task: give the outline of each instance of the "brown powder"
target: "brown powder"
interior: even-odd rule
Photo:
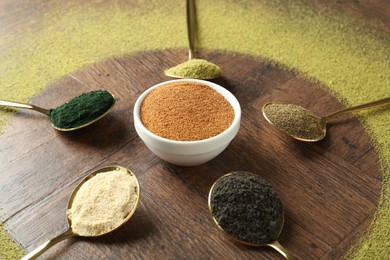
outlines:
[[[147,95],[142,104],[140,110],[141,120],[145,127],[155,134],[162,137],[173,140],[188,141],[192,141],[206,139],[218,135],[228,128],[232,124],[234,117],[234,112],[233,108],[227,100],[218,92],[206,85],[192,82],[176,82],[164,85],[154,89]]]

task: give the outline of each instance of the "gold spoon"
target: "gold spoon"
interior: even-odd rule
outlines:
[[[35,259],[51,247],[56,244],[63,240],[73,236],[82,236],[77,234],[72,231],[72,222],[68,215],[67,217],[68,223],[68,229],[64,232],[56,237],[44,243],[38,247],[22,258],[22,260]],[[69,199],[67,209],[71,209],[75,196],[82,185],[87,181],[92,178],[99,173],[107,172],[112,171],[122,171],[134,177],[136,177],[132,172],[126,168],[120,166],[114,165],[116,166],[108,166],[95,171],[91,173],[80,182],[74,190]],[[134,206],[126,217],[121,224],[106,232],[98,235],[90,236],[95,237],[105,235],[112,232],[125,224],[131,217],[134,213],[137,207],[139,199],[139,184],[137,178],[136,179],[136,192],[137,197]]]
[[[238,174],[244,174],[248,176],[253,176],[256,178],[262,179],[262,182],[266,183],[270,190],[272,187],[263,179],[258,175],[248,172],[233,172],[224,175],[217,180],[212,186],[209,193],[208,200],[208,207],[213,219],[217,226],[219,230],[232,240],[236,242],[251,246],[266,246],[270,247],[274,249],[278,252],[284,257],[291,260],[296,259],[289,250],[288,250],[279,243],[277,239],[264,243],[264,244],[248,242],[244,237],[238,237],[241,235],[235,235],[227,231],[223,228],[223,224],[217,220],[216,215],[213,211],[213,201],[212,197],[215,195],[215,191],[218,187],[221,188],[221,181],[225,178],[229,178],[233,177]],[[282,211],[281,215],[282,219],[278,225],[269,226],[271,231],[279,237],[283,227],[284,221],[284,214]],[[250,230],[256,237],[260,237],[265,234],[259,232],[261,230]],[[281,205],[281,201],[277,196],[273,196],[273,203]],[[227,209],[227,205],[218,205],[225,210],[234,211],[231,207]],[[260,191],[257,190],[253,192],[259,193]],[[256,219],[256,221],[263,221],[260,219]],[[233,189],[229,191],[234,192]],[[235,215],[241,215],[239,214],[232,214]],[[272,196],[271,194],[267,196]],[[242,211],[238,213],[243,213]]]
[[[222,76],[222,71],[220,67],[215,64],[203,59],[196,59],[195,56],[194,46],[195,38],[195,7],[194,0],[186,0],[186,17],[189,45],[189,60],[183,63],[171,68],[165,70],[164,72],[167,76],[177,78],[184,78],[207,79],[213,79]]]
[[[267,121],[286,134],[300,141],[313,142],[322,140],[326,135],[326,126],[327,122],[335,117],[342,115],[349,112],[361,110],[373,107],[385,105],[390,103],[390,98],[385,98],[383,99],[348,108],[335,112],[323,117],[320,117],[314,114],[310,111],[300,106],[291,104],[276,103],[270,102],[265,104],[262,108],[263,115]]]
[[[51,109],[47,109],[39,107],[34,105],[23,103],[16,102],[12,101],[0,100],[0,106],[18,108],[28,109],[36,111],[46,115],[51,119],[51,118],[50,113]],[[107,91],[112,97],[113,101],[112,105],[102,114],[94,119],[87,122],[79,126],[70,128],[62,128],[55,125],[52,120],[51,120],[51,124],[54,129],[61,131],[71,131],[80,129],[90,125],[101,119],[109,113],[113,107],[115,103],[115,99],[113,95]],[[87,94],[92,92],[87,92],[89,93],[84,93]]]

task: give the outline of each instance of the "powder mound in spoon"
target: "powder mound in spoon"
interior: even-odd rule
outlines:
[[[210,79],[220,77],[223,75],[221,68],[215,64],[203,59],[191,59],[170,69],[165,70],[166,74],[171,76],[183,78],[204,79]]]
[[[261,177],[247,172],[236,172],[232,174],[224,176],[217,180],[210,195],[210,204],[212,213],[219,226],[230,235],[239,240],[247,243],[259,245],[269,243],[277,240],[283,225],[284,214],[282,204],[277,194],[269,183]]]
[[[108,91],[104,90],[94,90],[96,91],[87,92],[80,95],[74,98],[65,104],[61,105],[54,109],[49,110],[48,114],[53,125],[58,128],[65,129],[69,129],[78,127],[89,123],[98,118],[108,111],[111,107],[115,101],[112,95]]]
[[[323,129],[323,123],[321,122],[321,118],[315,115],[310,111],[300,106],[292,104],[286,104],[270,103],[263,108],[263,111],[269,121],[275,126],[288,134],[302,139],[309,140],[316,139],[324,135]]]
[[[135,176],[123,171],[115,170],[97,174],[83,184],[77,192],[75,196],[70,209],[68,209],[67,214],[71,222],[72,231],[77,234],[83,236],[95,236],[104,234],[120,226],[128,215],[136,205],[138,197],[138,191],[137,180]]]

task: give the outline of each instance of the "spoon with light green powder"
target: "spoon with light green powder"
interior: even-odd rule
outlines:
[[[194,0],[186,0],[186,9],[187,27],[189,43],[189,60],[185,62],[171,68],[165,70],[165,75],[176,78],[183,78],[206,79],[213,79],[222,76],[222,71],[220,67],[215,64],[203,59],[199,59],[195,58],[194,44],[195,40],[195,7]]]
[[[0,106],[29,109],[42,113],[48,116],[54,129],[61,131],[73,131],[88,126],[104,117],[112,108],[115,102],[115,99],[112,94],[105,90],[96,90],[94,91],[86,92],[72,99],[68,102],[53,109],[47,109],[35,106],[35,105],[21,103],[12,101],[0,100]]]
[[[120,166],[109,166],[100,169],[89,174],[80,182],[71,195],[69,200],[67,209],[68,229],[64,232],[56,237],[44,243],[22,258],[22,260],[34,259],[59,242],[70,237],[74,236],[93,237],[105,235],[117,229],[127,222],[134,213],[138,205],[140,188],[137,177],[129,170]]]
[[[314,114],[310,111],[300,106],[292,104],[275,103],[271,102],[264,105],[262,109],[263,115],[267,121],[286,134],[300,141],[313,142],[322,140],[326,135],[326,125],[329,120],[349,112],[356,111],[378,106],[382,106],[390,103],[390,98],[387,98],[348,108],[335,112],[323,117],[320,117]]]

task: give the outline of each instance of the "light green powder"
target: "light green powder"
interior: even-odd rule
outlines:
[[[295,70],[314,80],[326,85],[342,100],[346,101],[348,106],[356,105],[387,96],[390,83],[390,36],[385,33],[381,35],[356,21],[335,15],[325,15],[302,6],[296,1],[281,0],[255,1],[198,0],[197,4],[198,24],[198,47],[223,51],[230,51],[263,57],[273,62]],[[136,1],[130,7],[119,3],[109,5],[97,0],[93,9],[75,0],[70,0],[61,4],[61,10],[53,7],[51,11],[24,21],[24,25],[10,32],[3,31],[0,40],[0,96],[5,99],[21,101],[25,101],[54,81],[83,67],[112,57],[136,53],[140,51],[173,48],[186,48],[188,43],[185,22],[184,1],[178,5],[177,1]],[[380,259],[387,255],[389,246],[388,231],[390,224],[390,200],[389,196],[390,160],[390,139],[388,132],[389,113],[371,113],[369,117],[363,112],[361,117],[365,126],[372,135],[380,156],[383,173],[383,189],[379,207],[368,233],[360,245],[352,249],[348,256],[359,259]],[[0,111],[0,130],[11,119],[10,113]],[[47,4],[55,6],[54,2]]]
[[[3,226],[4,225],[0,223],[0,259],[3,260],[11,260],[20,259],[24,254],[24,252],[17,243],[10,238],[8,234],[5,230]]]
[[[203,59],[191,59],[175,66],[166,70],[165,69],[165,74],[175,77],[182,78],[205,79],[211,79],[221,77],[223,74],[221,68],[215,64]]]

